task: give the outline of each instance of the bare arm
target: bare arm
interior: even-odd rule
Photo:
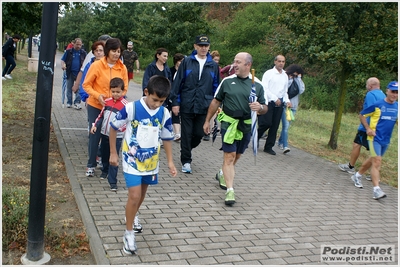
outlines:
[[[204,133],[209,134],[210,134],[210,121],[211,119],[218,109],[218,108],[221,104],[222,103],[214,98],[211,103],[208,109],[207,115],[204,123],[203,128]]]
[[[79,72],[76,79],[74,84],[72,88],[73,93],[74,92],[77,92],[79,90],[79,86],[83,75],[82,71],[79,71]]]
[[[360,121],[365,128],[366,130],[367,135],[371,136],[375,136],[375,131],[371,129],[366,119],[366,117],[361,114],[359,114],[359,117]]]
[[[109,136],[110,153],[110,157],[109,161],[110,165],[114,166],[118,166],[119,160],[118,154],[116,148],[116,142],[117,130],[113,129],[115,128],[110,127]]]
[[[172,150],[172,141],[163,141],[164,149],[166,154],[168,166],[170,173],[174,178],[177,174],[177,171],[173,161]]]

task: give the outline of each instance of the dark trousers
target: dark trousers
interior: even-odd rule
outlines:
[[[110,185],[112,184],[116,184],[117,180],[118,166],[114,166],[109,164],[110,153],[109,136],[101,134],[101,155],[103,168],[102,166],[102,173],[107,173],[108,175],[108,181]],[[122,138],[117,138],[116,141],[116,147],[118,155],[121,147],[122,142]]]
[[[6,63],[2,73],[2,77],[3,77],[8,74],[12,74],[11,73],[16,66],[16,63],[14,57],[11,55],[9,55],[5,57]]]
[[[192,162],[192,155],[191,150],[199,145],[204,135],[203,125],[205,121],[206,114],[182,113],[180,113],[181,119],[181,163],[183,164]]]
[[[283,110],[283,105],[277,106],[276,107],[275,102],[272,101],[268,103],[268,112],[265,114],[258,116],[258,139],[260,139],[263,134],[267,129],[268,131],[268,136],[265,143],[264,150],[272,149],[272,148],[275,144],[277,133],[281,119],[282,114]]]
[[[101,136],[101,127],[98,127],[96,132],[93,134],[89,133],[88,153],[89,157],[88,160],[87,167],[96,167],[97,163],[96,164],[96,159],[98,152],[98,148]],[[96,108],[89,105],[87,105],[88,121],[91,129],[92,125],[98,116],[100,114],[101,110]]]
[[[67,98],[67,104],[72,105],[72,101],[73,103],[74,104],[80,104],[81,102],[81,97],[78,91],[74,93],[72,92],[72,88],[76,79],[77,78],[73,75],[71,73],[69,77],[68,77],[66,82],[67,82],[66,94]],[[75,99],[73,102],[73,95],[75,95]]]

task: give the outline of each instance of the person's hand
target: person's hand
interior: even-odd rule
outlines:
[[[168,162],[168,167],[171,175],[174,177],[177,175],[177,171],[175,166],[173,162],[169,163]]]
[[[75,94],[78,90],[79,88],[79,85],[76,83],[74,83],[74,85],[72,86],[72,90]]]
[[[210,134],[210,124],[209,120],[206,120],[203,125],[203,130],[206,135]]]
[[[280,99],[279,98],[275,101],[275,105],[279,107],[280,105],[281,107],[281,103],[282,104]]]
[[[288,102],[286,102],[286,106],[290,108],[292,107],[292,105],[290,101]]]
[[[250,109],[253,111],[257,111],[257,112],[261,110],[261,106],[263,106],[258,102],[251,102],[253,103],[249,103]]]
[[[118,154],[115,154],[111,153],[110,156],[109,160],[109,164],[113,166],[118,166],[119,162]]]
[[[172,108],[172,112],[173,112],[175,116],[178,116],[180,110],[180,106],[173,106]]]
[[[375,136],[376,134],[376,132],[370,128],[366,129],[366,132],[368,136]]]
[[[140,70],[138,68],[136,72],[139,73],[140,73]]]
[[[66,65],[64,64],[62,64],[62,70],[66,70]]]
[[[92,126],[91,130],[90,131],[91,134],[95,134],[96,130],[97,132],[97,127],[96,126]]]
[[[104,95],[100,94],[102,95],[99,95],[98,101],[99,101],[101,105],[102,103],[102,106],[105,106]]]

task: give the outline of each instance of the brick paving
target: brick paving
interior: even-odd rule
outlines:
[[[86,228],[97,264],[108,265],[140,264],[149,265],[291,265],[325,264],[320,262],[320,245],[357,245],[380,244],[389,245],[398,244],[398,189],[385,185],[381,186],[387,197],[378,201],[372,199],[372,183],[364,180],[364,189],[355,188],[349,175],[339,170],[337,164],[294,148],[286,156],[276,147],[277,155],[272,156],[259,150],[255,165],[251,147],[246,151],[236,166],[235,190],[237,203],[232,207],[224,205],[224,191],[219,188],[215,175],[222,163],[221,140],[219,136],[214,144],[204,141],[193,152],[192,174],[179,173],[175,178],[169,176],[165,158],[161,154],[159,185],[149,187],[147,196],[140,210],[140,218],[145,232],[137,235],[138,256],[125,256],[122,250],[122,238],[124,231],[124,208],[127,197],[127,192],[122,174],[118,174],[118,192],[110,192],[107,180],[99,180],[100,170],[96,168],[96,177],[85,177],[88,139],[86,109],[78,110],[62,108],[61,103],[62,72],[59,64],[62,54],[58,52],[55,73],[52,108],[52,120],[70,181]],[[137,100],[141,95],[141,87],[131,82],[128,93],[128,100]],[[180,172],[181,165],[179,161],[180,148],[178,143],[173,143],[175,165]]]

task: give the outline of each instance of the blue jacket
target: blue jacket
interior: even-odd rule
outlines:
[[[86,102],[86,100],[89,96],[86,91],[85,91],[83,87],[83,83],[90,66],[94,62],[96,58],[94,56],[86,65],[84,71],[83,70],[82,75],[79,87],[79,93],[83,102]]]
[[[180,65],[173,82],[170,97],[173,106],[180,106],[180,113],[207,114],[208,108],[218,87],[220,78],[219,71],[219,67],[212,59],[211,55],[208,52],[202,73],[200,81],[199,76],[200,67],[199,63],[195,57],[198,51],[194,50],[191,55],[185,58]]]

